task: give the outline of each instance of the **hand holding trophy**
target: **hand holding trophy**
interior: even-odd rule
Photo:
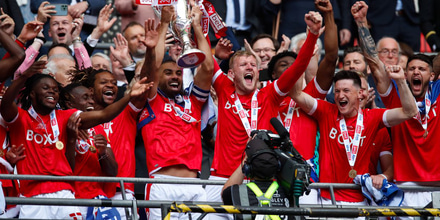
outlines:
[[[205,59],[205,53],[198,49],[193,48],[191,38],[190,40],[191,24],[192,20],[191,15],[191,8],[189,0],[177,0],[177,3],[175,5],[176,14],[175,19],[170,22],[169,30],[174,36],[178,41],[182,47],[182,54],[177,58],[176,62],[179,67],[186,68],[191,68],[196,67],[202,63]],[[158,16],[161,17],[160,9],[157,7],[153,7],[153,8]]]

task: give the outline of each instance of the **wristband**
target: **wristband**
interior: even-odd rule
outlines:
[[[44,45],[46,43],[46,39],[43,37],[36,37],[34,40],[34,42],[37,42],[41,44],[42,45]]]
[[[387,180],[388,180],[386,175],[382,174],[378,174],[382,176],[386,179]]]
[[[75,37],[72,42],[74,43],[81,42],[82,42],[80,37]]]

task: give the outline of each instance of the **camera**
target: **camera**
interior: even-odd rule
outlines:
[[[311,183],[310,178],[311,172],[311,168],[300,154],[296,150],[293,145],[288,135],[281,135],[275,134],[268,130],[255,130],[251,132],[251,137],[260,139],[264,141],[275,153],[280,161],[281,167],[279,171],[277,172],[276,177],[280,185],[285,189],[289,196],[293,196],[297,198],[303,195],[304,192],[309,192],[308,185]],[[277,132],[282,134],[285,132]]]

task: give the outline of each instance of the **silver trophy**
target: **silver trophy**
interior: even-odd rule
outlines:
[[[192,47],[192,43],[190,37],[189,39],[189,34],[191,30],[191,23],[192,21],[190,11],[191,13],[190,5],[188,0],[177,0],[177,4],[174,6],[176,10],[176,19],[170,23],[169,30],[179,42],[182,46],[182,54],[177,58],[176,62],[179,67],[186,68],[191,68],[195,67],[199,65],[204,61],[206,56],[204,52],[198,49]],[[161,13],[161,7],[152,7],[160,19]]]

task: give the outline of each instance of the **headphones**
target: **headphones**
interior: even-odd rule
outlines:
[[[254,171],[252,167],[252,163],[255,158],[262,154],[270,154],[276,158],[277,162],[277,173],[280,169],[281,171],[281,164],[278,157],[273,150],[267,149],[263,149],[256,152],[249,157],[247,158],[242,167],[242,171],[245,176],[249,178],[253,178],[255,175],[254,176]],[[247,145],[246,150],[250,148]],[[243,154],[245,153],[244,151]]]

